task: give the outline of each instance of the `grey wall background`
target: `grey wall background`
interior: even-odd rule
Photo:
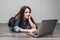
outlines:
[[[58,23],[60,23],[60,0],[0,0],[0,23],[7,23],[9,19],[10,18],[18,13],[18,12],[22,6],[26,5],[31,7],[32,11],[32,16],[34,19],[36,23],[40,23],[43,19],[58,19]]]

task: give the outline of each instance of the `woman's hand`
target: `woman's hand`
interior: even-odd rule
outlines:
[[[37,32],[37,30],[35,29],[30,29],[29,32],[32,33]]]
[[[31,17],[31,14],[29,14],[29,18],[28,19],[32,18]]]
[[[37,32],[37,29],[33,28],[34,29],[30,29],[32,30],[30,31]]]

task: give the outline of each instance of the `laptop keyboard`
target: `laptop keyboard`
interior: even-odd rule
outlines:
[[[37,35],[37,33],[35,32],[31,34]]]

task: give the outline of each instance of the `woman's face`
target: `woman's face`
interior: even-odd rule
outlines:
[[[24,18],[27,19],[29,18],[30,14],[31,14],[29,9],[27,8],[26,7],[24,14]]]

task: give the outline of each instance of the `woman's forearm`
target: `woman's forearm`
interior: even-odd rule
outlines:
[[[31,30],[29,29],[20,29],[21,32],[29,32]]]
[[[30,24],[32,28],[36,28],[36,25],[32,22],[30,18],[28,19]]]
[[[35,29],[20,29],[21,32],[37,32],[37,30]]]

